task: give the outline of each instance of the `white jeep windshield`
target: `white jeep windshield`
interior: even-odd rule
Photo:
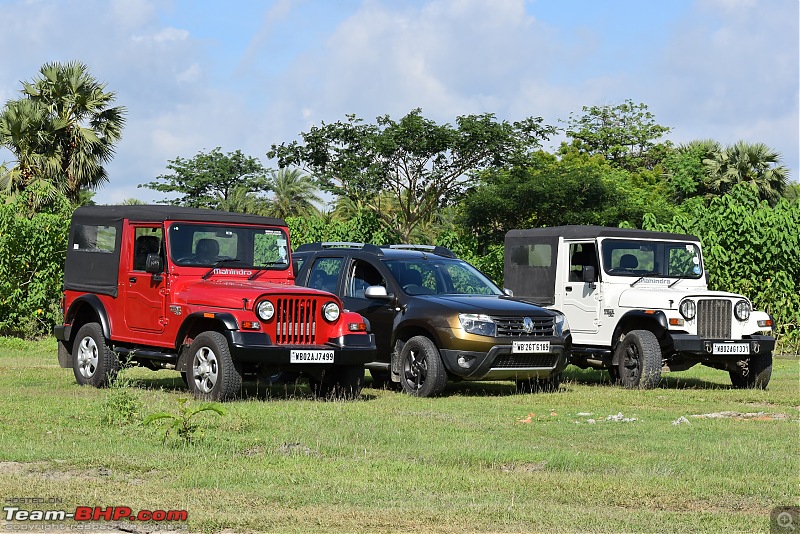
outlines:
[[[700,250],[696,243],[634,240],[604,239],[601,246],[603,269],[608,275],[619,276],[641,277],[645,275],[673,278],[682,278],[697,279],[702,276],[703,269]]]

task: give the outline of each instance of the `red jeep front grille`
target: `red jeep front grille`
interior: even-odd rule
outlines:
[[[315,300],[310,298],[278,298],[276,305],[276,336],[275,343],[280,344],[314,344],[316,331],[316,316],[317,304]]]

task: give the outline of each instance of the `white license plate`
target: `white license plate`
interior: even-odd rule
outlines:
[[[713,354],[717,355],[738,354],[742,354],[746,355],[750,352],[748,343],[713,343]]]
[[[334,350],[290,350],[290,363],[334,363]]]
[[[530,342],[528,341],[515,341],[512,345],[512,353],[550,353],[550,341],[544,341]]]

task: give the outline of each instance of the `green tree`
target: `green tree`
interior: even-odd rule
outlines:
[[[375,124],[365,124],[353,115],[347,115],[347,121],[321,125],[301,134],[303,142],[273,144],[266,156],[277,159],[280,167],[292,165],[300,166],[316,177],[324,189],[338,196],[346,196],[373,210],[395,231],[407,241],[418,226],[429,221],[441,207],[451,203],[469,182],[472,171],[506,164],[530,153],[539,143],[555,132],[555,128],[542,125],[542,118],[529,118],[513,123],[496,121],[492,114],[462,116],[457,118],[455,127],[448,124],[440,125],[423,117],[419,108],[397,121],[388,116],[378,117]],[[376,204],[381,192],[388,192],[397,203],[397,209],[385,212]]]
[[[526,164],[499,170],[488,170],[481,174],[480,182],[466,194],[461,205],[461,223],[476,235],[479,254],[489,245],[502,244],[505,233],[510,229],[577,224],[592,224],[610,226],[639,226],[646,212],[654,212],[662,216],[672,215],[674,208],[667,200],[666,187],[655,173],[632,173],[614,167],[600,155],[590,156],[573,149],[560,158],[544,152],[535,153]]]
[[[740,141],[716,153],[704,161],[708,178],[706,187],[714,194],[723,195],[731,191],[734,186],[741,183],[749,183],[755,186],[758,191],[760,198],[769,201],[773,206],[780,199],[788,183],[789,173],[788,168],[782,165],[780,154],[761,143],[748,143],[744,141]]]
[[[622,104],[601,106],[583,107],[581,116],[571,115],[565,133],[572,141],[572,146],[590,155],[602,154],[613,166],[632,171],[639,169],[653,169],[665,157],[670,144],[657,142],[669,132],[670,128],[657,124],[654,116],[643,103],[636,104],[628,98]]]
[[[715,158],[722,150],[722,146],[716,141],[708,139],[693,141],[687,144],[683,144],[670,151],[664,161],[664,166],[674,199],[679,202],[697,196],[707,197],[711,195],[707,187],[708,179],[706,162]]]
[[[19,195],[27,190],[35,195],[29,194],[29,208],[36,210],[42,205],[51,201],[59,190],[56,184],[61,165],[56,145],[52,141],[53,137],[52,124],[45,108],[40,104],[27,99],[7,101],[0,115],[0,145],[10,150],[16,159],[10,167],[5,161],[0,167],[0,187],[7,196]]]
[[[233,210],[235,196],[247,198],[247,193],[267,192],[271,189],[266,170],[257,158],[246,156],[239,150],[223,154],[219,146],[208,153],[200,152],[191,159],[178,158],[169,161],[167,167],[173,173],[158,176],[155,181],[137,186],[167,193],[181,195],[175,198],[159,201],[166,204],[215,209]]]
[[[125,107],[112,105],[116,97],[115,93],[106,91],[106,85],[97,81],[89,72],[87,66],[79,62],[45,64],[40,70],[40,76],[29,82],[23,82],[23,95],[36,105],[29,109],[37,115],[43,108],[47,113],[47,127],[30,145],[37,153],[56,154],[59,159],[60,172],[54,175],[43,174],[44,178],[54,180],[54,185],[73,202],[78,201],[81,189],[95,189],[108,180],[107,173],[103,165],[113,158],[116,143],[120,140],[125,120]]]
[[[272,182],[273,198],[266,208],[266,214],[279,218],[296,217],[305,217],[319,214],[319,210],[314,204],[323,202],[317,193],[318,189],[316,184],[310,176],[297,169],[282,168],[272,174]]]

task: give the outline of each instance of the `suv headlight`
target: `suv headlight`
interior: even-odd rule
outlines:
[[[496,325],[490,316],[482,314],[459,314],[459,320],[462,327],[467,333],[495,337],[496,335]]]
[[[268,300],[262,300],[256,307],[256,313],[259,318],[263,321],[267,321],[271,319],[274,315],[275,309],[273,303]]]
[[[739,300],[736,304],[734,308],[734,314],[738,320],[742,321],[746,321],[749,319],[752,309],[750,303],[744,300]]]
[[[322,309],[324,318],[329,322],[335,322],[339,317],[340,313],[340,309],[337,303],[331,301],[325,304]]]
[[[679,307],[679,311],[682,316],[687,320],[691,320],[695,317],[696,313],[696,305],[694,301],[690,299],[685,299],[680,303]]]
[[[566,335],[570,330],[570,326],[566,316],[561,314],[555,316],[555,335],[559,337]]]

